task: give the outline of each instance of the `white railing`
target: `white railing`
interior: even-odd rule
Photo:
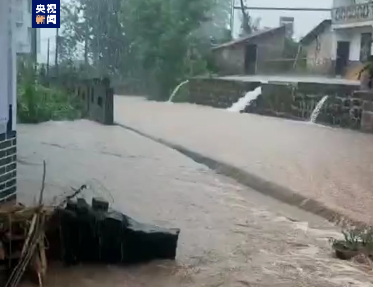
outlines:
[[[333,8],[331,14],[332,12],[332,24],[344,24],[364,22],[373,20],[373,2],[366,2],[368,3],[355,4],[347,6],[337,7]]]

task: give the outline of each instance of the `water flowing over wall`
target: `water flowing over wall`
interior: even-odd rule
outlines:
[[[193,78],[189,80],[189,100],[190,102],[202,105],[206,105],[218,108],[229,108],[249,91],[253,90],[260,85],[260,82],[245,82],[241,81],[220,79],[212,78]]]
[[[359,129],[360,125],[363,105],[362,100],[354,94],[358,87],[349,85],[328,84],[306,83],[298,83],[294,85],[290,85],[270,83],[262,85],[262,94],[251,106],[246,109],[246,112],[300,120],[309,120],[312,113],[318,103],[324,96],[328,96],[320,111],[317,122],[335,126],[346,127],[354,129]]]
[[[328,96],[320,111],[316,122],[328,125],[363,130],[369,132],[373,132],[373,93],[359,91],[359,85],[313,83],[308,82],[288,83],[268,83],[262,84],[258,82],[247,82],[231,80],[200,78],[190,80],[189,89],[189,98],[190,102],[203,105],[207,105],[219,108],[228,108],[240,98],[244,96],[247,91],[251,91],[260,85],[262,88],[262,94],[248,106],[247,106],[243,112],[286,118],[291,119],[308,121],[317,104],[324,96]]]

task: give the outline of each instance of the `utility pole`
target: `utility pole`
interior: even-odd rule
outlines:
[[[37,60],[37,28],[32,28],[31,31],[31,56],[32,62],[36,70]]]
[[[234,21],[235,13],[234,4],[235,0],[231,0],[231,12],[230,23],[231,37],[233,38]]]
[[[86,24],[85,25],[85,32],[84,49],[84,58],[85,70],[88,65],[88,31],[87,27],[88,28]]]
[[[56,32],[55,47],[55,64],[56,76],[58,76],[58,61],[59,45],[59,28],[56,28]]]
[[[49,78],[49,74],[50,60],[50,40],[48,37],[47,44],[47,75]]]
[[[242,0],[240,0],[240,5],[242,16],[242,31],[244,35],[250,35],[252,32],[252,28],[250,25],[250,18],[248,10],[244,4],[244,1]]]

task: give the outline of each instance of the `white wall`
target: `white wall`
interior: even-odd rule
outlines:
[[[0,133],[4,133],[6,130],[6,123],[8,119],[8,79],[9,76],[8,71],[8,64],[9,40],[9,26],[11,21],[9,17],[10,5],[10,0],[2,0],[0,3],[0,55],[6,55],[0,58],[0,68],[3,72],[0,78]]]
[[[9,16],[11,20],[10,22],[9,20],[11,33],[9,33],[9,45],[10,47],[8,57],[8,90],[9,88],[8,95],[8,105],[12,104],[12,130],[16,132],[17,116],[17,63],[16,65],[17,57],[16,37],[15,34],[15,24],[13,20],[14,18],[14,7],[11,7],[11,12]],[[31,24],[31,15],[30,17],[30,26]],[[9,118],[9,112],[8,115]]]
[[[359,61],[360,59],[361,34],[362,33],[369,32],[373,32],[373,27],[371,26],[366,26],[364,27],[359,27],[347,29],[335,29],[334,32],[334,38],[332,50],[332,59],[336,60],[336,54],[337,42],[340,41],[349,41],[350,43],[350,49],[349,60],[354,61]]]
[[[31,33],[32,21],[31,23],[32,17],[30,8],[29,3],[30,0],[12,0],[13,2],[14,11],[15,31],[15,38],[16,48],[18,53],[31,53]]]
[[[332,66],[331,56],[332,52],[333,40],[333,33],[330,26],[324,29],[326,30],[322,33],[320,33],[318,39],[313,40],[310,44],[303,46],[303,48],[306,52],[307,62],[307,68],[312,72],[319,74],[329,74]]]

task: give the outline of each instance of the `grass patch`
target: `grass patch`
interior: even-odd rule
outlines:
[[[76,97],[68,94],[66,92],[53,88],[46,87],[37,82],[27,81],[29,82],[19,82],[17,89],[17,114],[19,122],[24,123],[38,123],[53,120],[73,120],[82,117],[80,103]]]

